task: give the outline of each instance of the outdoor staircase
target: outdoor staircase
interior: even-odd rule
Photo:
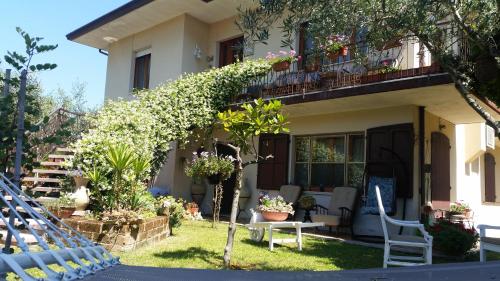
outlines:
[[[22,188],[30,194],[34,194],[38,201],[43,202],[57,198],[60,192],[64,177],[68,176],[68,171],[65,164],[66,160],[70,160],[74,157],[72,149],[66,148],[56,148],[54,153],[48,155],[48,160],[40,162],[40,167],[32,170],[31,175],[23,178],[22,181]]]

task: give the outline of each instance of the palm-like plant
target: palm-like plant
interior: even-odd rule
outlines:
[[[106,156],[106,160],[112,168],[114,183],[112,187],[113,193],[115,194],[116,198],[115,202],[110,202],[110,212],[113,210],[114,206],[120,207],[119,204],[121,202],[120,198],[122,197],[123,189],[123,176],[124,172],[132,167],[134,163],[136,158],[132,150],[122,143],[118,145],[112,145],[107,152]]]

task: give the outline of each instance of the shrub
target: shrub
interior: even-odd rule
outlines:
[[[184,213],[185,209],[184,208],[184,202],[181,198],[176,200],[173,196],[161,196],[156,199],[156,206],[158,214],[163,215],[168,213],[169,219],[169,224],[171,228],[175,228],[181,226]]]
[[[463,223],[454,223],[444,219],[438,219],[435,224],[429,227],[428,231],[433,237],[434,247],[451,256],[465,256],[469,251],[475,247],[479,237],[474,228],[466,229]]]

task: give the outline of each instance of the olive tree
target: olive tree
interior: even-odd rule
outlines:
[[[368,47],[380,47],[392,40],[407,37],[415,37],[429,50],[433,57],[451,77],[458,91],[466,101],[478,114],[484,118],[487,124],[495,128],[497,135],[500,131],[496,121],[478,104],[478,99],[487,99],[500,105],[500,1],[496,0],[417,0],[267,0],[259,2],[251,8],[240,8],[237,24],[245,36],[245,44],[250,45],[268,40],[270,27],[276,25],[280,25],[283,36],[282,45],[291,47],[297,32],[303,23],[307,22],[306,34],[315,38],[326,38],[332,35],[350,35],[354,32],[363,31],[364,35],[362,39]],[[458,41],[466,47],[467,52],[457,53]]]
[[[218,113],[218,118],[224,129],[228,133],[228,137],[231,142],[225,144],[235,151],[236,157],[235,170],[236,176],[236,180],[228,230],[228,236],[226,245],[224,249],[224,265],[229,268],[236,227],[236,220],[238,209],[239,198],[242,186],[243,170],[246,166],[257,163],[273,155],[265,156],[260,156],[255,146],[254,138],[262,134],[278,134],[282,132],[288,132],[286,117],[281,113],[282,109],[281,101],[273,100],[266,102],[261,99],[257,99],[252,103],[246,103],[241,106],[240,110],[236,111],[229,109],[223,112]],[[250,155],[252,160],[245,162],[242,161],[242,154]]]

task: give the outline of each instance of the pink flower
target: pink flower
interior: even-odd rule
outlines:
[[[295,56],[296,55],[296,51],[295,50],[291,50],[289,54],[291,55],[289,56]]]

